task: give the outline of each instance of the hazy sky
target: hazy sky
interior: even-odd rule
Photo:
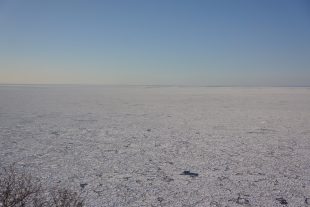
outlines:
[[[221,0],[204,1],[192,0],[113,0],[109,1],[99,0],[0,0],[0,83],[42,83],[127,84],[236,85],[310,85],[310,0]]]

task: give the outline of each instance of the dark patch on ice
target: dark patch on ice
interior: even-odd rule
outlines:
[[[224,180],[229,179],[229,178],[225,176],[221,176],[217,178],[219,181],[223,181]]]
[[[188,171],[184,171],[179,175],[187,175],[191,177],[196,177],[200,174],[192,172]]]
[[[116,149],[110,149],[106,150],[103,150],[103,152],[115,152],[113,153],[118,154],[118,150]]]
[[[308,206],[310,203],[310,198],[305,198],[305,202]]]
[[[258,128],[260,129],[255,129],[257,130],[246,132],[249,134],[262,134],[275,133],[276,131],[276,130],[265,128]]]
[[[81,183],[80,186],[83,190],[88,184],[86,183]]]
[[[239,194],[237,198],[238,199],[231,199],[227,201],[230,201],[234,202],[240,205],[245,205],[250,206],[250,202],[248,198],[245,197],[249,197],[249,195],[245,195]]]
[[[250,203],[248,199],[243,197],[238,196],[238,197],[236,201],[237,204],[242,205],[248,205]]]
[[[210,207],[220,207],[221,206],[218,202],[214,201],[211,201],[210,203]]]
[[[281,198],[277,198],[275,199],[281,203],[279,204],[285,205],[289,204],[288,203],[284,198],[280,197]]]
[[[124,146],[124,147],[128,148],[131,144],[131,143],[128,144]]]
[[[166,182],[170,182],[174,181],[174,179],[167,176],[166,176],[162,179]]]
[[[158,197],[157,200],[161,203],[164,199],[162,197]]]
[[[61,134],[57,131],[52,131],[51,133],[52,135],[59,136]]]
[[[151,129],[147,129],[148,132],[151,132]]]
[[[102,174],[99,173],[95,175],[98,177],[102,177]]]

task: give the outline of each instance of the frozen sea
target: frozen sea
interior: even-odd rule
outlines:
[[[0,165],[5,166],[14,162],[41,179],[50,186],[68,186],[78,191],[82,190],[87,197],[87,206],[136,206],[199,207],[212,206],[216,207],[251,206],[310,206],[310,88],[302,87],[174,87],[140,86],[63,86],[31,85],[25,86],[1,85],[0,90]],[[184,171],[197,174],[187,175]]]

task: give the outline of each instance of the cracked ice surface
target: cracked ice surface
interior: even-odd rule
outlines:
[[[15,162],[43,180],[49,186],[67,186],[87,193],[87,206],[286,206],[310,206],[310,88],[280,88],[154,87],[64,86],[0,86],[0,162],[2,166]],[[191,173],[196,176],[186,176]]]

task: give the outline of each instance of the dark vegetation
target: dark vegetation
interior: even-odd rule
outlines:
[[[69,189],[57,188],[51,188],[51,189],[43,187],[39,179],[32,177],[30,174],[18,169],[13,165],[1,169],[0,174],[0,207],[84,207],[84,200],[81,196],[81,194],[75,192]]]

